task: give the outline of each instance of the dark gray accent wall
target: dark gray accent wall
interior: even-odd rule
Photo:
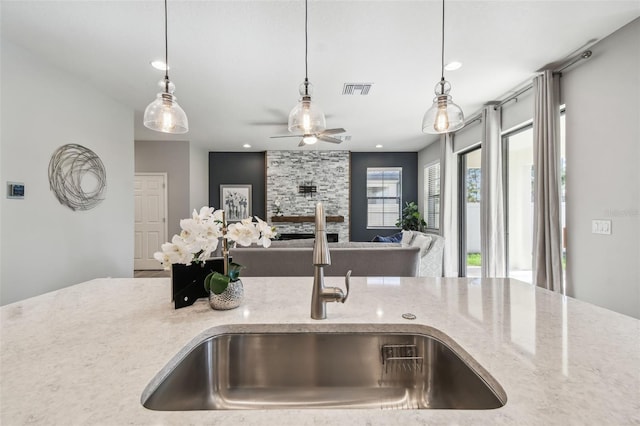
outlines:
[[[366,175],[368,167],[402,167],[402,205],[410,201],[418,202],[418,154],[414,152],[351,152],[351,226],[350,233],[352,241],[370,241],[375,235],[390,235],[400,230],[386,228],[380,229],[367,229],[367,198]]]
[[[252,184],[252,214],[266,220],[265,213],[265,191],[266,185],[265,152],[209,152],[209,205],[218,209],[220,208],[220,184]]]

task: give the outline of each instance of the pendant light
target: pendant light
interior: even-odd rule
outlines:
[[[177,102],[177,98],[173,95],[175,88],[174,84],[169,80],[168,73],[169,66],[168,61],[167,13],[167,0],[164,0],[164,15],[165,19],[164,23],[165,33],[165,74],[164,79],[158,82],[162,89],[157,95],[155,100],[146,107],[143,120],[144,126],[152,130],[166,133],[179,134],[188,132],[188,122],[187,117],[184,111]]]
[[[425,113],[422,124],[423,133],[438,134],[451,132],[460,129],[464,124],[464,117],[461,108],[453,102],[449,93],[451,89],[451,85],[444,77],[444,36],[445,14],[444,0],[442,2],[442,34],[441,57],[441,79],[435,86],[434,91],[436,96],[430,109]]]
[[[321,109],[318,105],[311,102],[311,96],[313,89],[308,79],[308,0],[305,0],[305,81],[300,85],[299,90],[301,97],[297,105],[291,111],[288,118],[288,131],[294,133],[301,133],[305,135],[310,135],[321,132],[326,129],[326,122],[325,117]]]

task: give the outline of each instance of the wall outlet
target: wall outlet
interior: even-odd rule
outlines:
[[[599,234],[610,235],[611,233],[611,220],[592,220],[592,233],[595,234]]]

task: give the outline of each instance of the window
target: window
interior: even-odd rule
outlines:
[[[433,230],[439,230],[440,216],[440,163],[436,163],[424,168],[424,202],[425,216],[427,224],[427,228]]]
[[[367,168],[367,228],[384,228],[389,227],[396,228],[396,224],[399,220],[401,215],[401,201],[402,187],[401,182],[402,168]]]

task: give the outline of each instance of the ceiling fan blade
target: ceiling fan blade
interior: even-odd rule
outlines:
[[[272,136],[269,138],[280,138],[297,137],[303,137],[303,135],[280,135],[278,136]]]
[[[347,131],[343,128],[334,128],[332,129],[326,129],[318,134],[321,135],[330,135],[334,134],[343,133]]]
[[[322,141],[338,144],[342,143],[342,140],[328,136],[325,136],[321,134],[319,136],[318,134],[318,139]]]
[[[304,139],[302,139],[298,145],[298,147],[301,147],[306,145],[304,141]]]

